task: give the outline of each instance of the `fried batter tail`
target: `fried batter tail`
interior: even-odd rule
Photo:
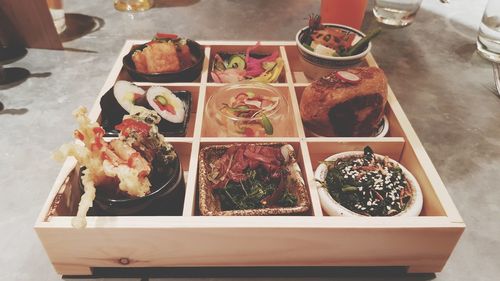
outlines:
[[[87,212],[93,205],[93,200],[95,199],[96,189],[94,184],[91,173],[86,170],[82,172],[82,181],[84,188],[84,193],[81,197],[78,210],[76,216],[72,220],[72,226],[79,229],[85,228],[87,224],[86,217]]]

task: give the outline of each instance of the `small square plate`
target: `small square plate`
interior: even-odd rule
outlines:
[[[113,87],[101,97],[100,103],[102,111],[101,114],[101,125],[105,131],[105,137],[118,137],[120,131],[115,129],[115,126],[121,123],[124,115],[129,114],[115,102],[113,102],[114,98],[113,93]],[[181,123],[172,123],[162,118],[161,122],[157,125],[160,133],[167,137],[184,137],[186,134],[187,126],[189,121],[192,101],[192,93],[189,91],[171,91],[183,102],[185,110],[184,121]],[[153,109],[150,106],[145,106],[149,109]]]
[[[294,186],[288,186],[289,191],[295,195],[297,199],[297,205],[293,207],[280,207],[256,209],[238,210],[222,210],[220,199],[208,185],[209,181],[207,177],[208,170],[207,165],[222,156],[228,148],[241,145],[242,144],[229,144],[227,145],[216,145],[205,147],[200,151],[199,162],[199,206],[201,214],[205,216],[255,216],[278,215],[290,215],[303,214],[309,210],[310,206],[309,196],[302,176],[301,171],[296,159],[295,151],[291,150],[289,153],[289,158],[288,169],[290,173],[289,177],[293,177]],[[253,145],[266,146],[282,147],[286,143],[257,143]]]

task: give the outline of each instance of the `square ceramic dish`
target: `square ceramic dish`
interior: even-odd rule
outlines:
[[[126,112],[120,107],[117,111],[116,107],[120,105],[112,102],[113,97],[113,87],[100,98],[101,116],[99,122],[105,131],[105,137],[118,137],[119,131],[115,129],[115,126],[122,122],[123,116]],[[173,91],[173,94],[182,101],[185,111],[182,123],[173,123],[163,119],[158,125],[158,129],[160,133],[167,137],[183,137],[186,135],[191,114],[192,96],[191,92],[184,90],[177,91]],[[118,111],[122,111],[121,114],[116,114]]]
[[[66,160],[36,221],[35,229],[56,271],[65,275],[90,275],[97,268],[112,268],[117,269],[159,267],[252,266],[392,266],[403,267],[409,272],[437,272],[442,270],[459,239],[465,226],[442,181],[393,93],[390,89],[385,113],[390,125],[388,136],[381,138],[350,138],[316,137],[304,128],[299,111],[299,103],[304,89],[310,82],[304,74],[295,42],[261,42],[264,52],[278,50],[286,65],[277,83],[271,84],[284,94],[290,107],[291,114],[286,123],[292,130],[290,134],[272,137],[213,137],[213,133],[206,130],[208,121],[204,117],[205,101],[224,84],[210,82],[209,65],[216,52],[240,52],[257,42],[225,41],[199,41],[205,52],[201,77],[193,82],[156,83],[136,82],[138,86],[145,88],[160,85],[175,91],[187,90],[192,93],[192,109],[185,137],[167,137],[178,153],[184,172],[186,187],[182,216],[88,216],[86,229],[73,229],[70,221],[77,210],[80,194],[74,161]],[[271,142],[287,143],[293,146],[311,204],[311,209],[302,216],[201,216],[198,193],[200,186],[198,180],[200,150],[213,145],[227,146],[236,143],[266,143]],[[323,214],[313,175],[320,161],[336,153],[352,150],[361,150],[369,144],[376,153],[386,155],[398,161],[412,173],[420,184],[424,198],[422,213],[417,217],[330,217]],[[100,97],[119,80],[132,81],[122,64],[122,59],[138,41],[127,41],[122,50],[90,113],[90,119],[101,121]],[[370,54],[362,61],[362,65],[377,66]]]
[[[238,210],[222,210],[220,199],[209,186],[209,181],[207,176],[209,169],[209,163],[212,163],[221,157],[221,155],[231,147],[239,146],[236,144],[228,144],[226,145],[215,145],[202,148],[200,152],[199,161],[199,174],[198,178],[199,200],[199,206],[201,215],[212,216],[254,216],[277,215],[286,215],[301,214],[307,212],[310,207],[309,195],[299,166],[297,162],[294,149],[288,154],[289,160],[287,167],[290,172],[289,179],[295,185],[287,186],[289,191],[297,198],[297,202],[296,206],[290,207],[278,207],[258,209]],[[254,145],[260,146],[281,147],[286,143],[258,143]]]

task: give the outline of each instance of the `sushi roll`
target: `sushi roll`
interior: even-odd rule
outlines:
[[[146,98],[149,105],[164,119],[170,122],[175,123],[183,123],[185,116],[185,112],[184,103],[173,93],[168,88],[158,86],[150,87],[146,94]]]
[[[115,98],[119,105],[129,113],[134,105],[141,105],[145,92],[146,91],[130,82],[121,80],[115,83],[113,93]]]
[[[133,106],[138,105],[146,105],[145,96],[145,90],[127,81],[117,81],[114,86],[103,95],[100,101],[102,112],[102,126],[107,133],[113,132],[117,136],[117,132],[114,127],[114,126],[122,122],[123,116],[129,114]]]

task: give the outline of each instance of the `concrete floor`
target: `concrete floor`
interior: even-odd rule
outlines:
[[[70,112],[79,105],[91,107],[126,39],[148,39],[157,31],[175,33],[199,40],[293,40],[296,30],[303,26],[306,15],[319,11],[319,1],[268,1],[204,0],[156,1],[160,7],[138,14],[121,13],[114,10],[111,1],[87,1],[65,0],[66,13],[78,13],[102,18],[105,24],[100,30],[65,44],[66,51],[30,50],[26,57],[12,65],[27,68],[33,73],[51,75],[44,78],[31,78],[19,86],[0,91],[0,99],[7,108],[0,115],[0,189],[4,195],[0,196],[0,280],[56,280],[60,278],[54,271],[32,227],[60,167],[51,157],[51,152],[71,138],[74,123]],[[385,70],[390,84],[443,180],[468,227],[443,271],[435,275],[402,275],[398,274],[346,272],[315,278],[292,278],[291,280],[434,280],[452,281],[499,280],[500,240],[500,208],[498,202],[500,195],[500,99],[492,94],[493,79],[491,66],[474,52],[476,33],[486,1],[453,0],[447,6],[436,1],[426,0],[418,13],[415,24],[403,29],[384,28],[373,48],[373,53],[381,68]],[[363,31],[378,26],[371,13],[367,11]]]

